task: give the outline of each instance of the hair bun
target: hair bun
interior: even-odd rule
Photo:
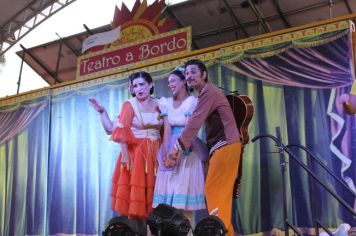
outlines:
[[[186,69],[182,66],[179,66],[175,67],[173,71],[179,71],[184,74],[185,70]]]

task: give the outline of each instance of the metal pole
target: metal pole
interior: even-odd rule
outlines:
[[[56,34],[59,38],[72,52],[78,57],[80,54],[68,43],[70,42],[68,42],[57,33]]]
[[[22,75],[23,65],[26,52],[24,50],[21,58],[22,59],[20,69],[19,78],[17,84],[17,94],[19,94],[20,87]]]
[[[63,42],[62,40],[59,46],[57,60],[55,73],[56,77],[58,76],[58,72],[61,56],[61,54]]]
[[[52,143],[51,145],[52,137],[52,114],[53,110],[52,109],[52,91],[50,88],[48,91],[48,117],[47,124],[48,130],[47,135],[48,133],[47,143],[48,141],[47,148],[47,174],[46,179],[47,177],[47,183],[49,183],[50,179],[49,172],[50,174],[51,160],[51,151]],[[44,204],[45,204],[45,216],[48,216],[50,213],[50,209],[48,206],[48,201],[46,200]],[[45,224],[43,227],[43,231],[45,235],[49,235],[49,229],[48,229]],[[49,186],[47,184],[46,186],[46,199],[48,199],[50,192]]]
[[[342,185],[346,190],[356,198],[356,193],[347,185],[335,174],[333,172],[330,168],[318,159],[309,149],[302,145],[298,144],[289,144],[285,147],[289,148],[292,147],[297,147],[303,150],[308,154],[309,158],[312,158],[313,161],[319,164],[320,168],[321,167],[338,182],[338,184]]]
[[[20,45],[20,46],[23,50],[25,52],[37,63],[38,63],[38,65],[50,75],[55,81],[55,82],[60,83],[62,82],[57,77],[57,76],[46,67],[43,65],[44,64],[28,50],[21,44]]]
[[[289,231],[288,212],[288,204],[287,200],[286,183],[286,163],[284,153],[282,146],[280,130],[280,127],[276,127],[276,135],[278,139],[277,147],[279,152],[280,164],[282,179],[282,186],[283,204],[284,224],[285,235],[288,236],[289,236]]]
[[[262,134],[264,135],[259,135],[254,137],[251,141],[254,142],[258,139],[266,137],[270,138],[277,144],[278,144],[279,151],[280,153],[284,151],[285,152],[297,163],[310,175],[312,176],[314,180],[320,184],[323,187],[341,204],[355,217],[356,217],[356,211],[354,211],[352,207],[347,204],[347,202],[337,195],[337,193],[328,186],[323,183],[312,171],[309,167],[302,162],[298,160],[298,158],[290,151],[288,147],[284,146],[282,142],[278,138],[268,134]],[[327,228],[318,220],[316,220],[316,223],[324,229],[328,234],[332,236],[333,235],[328,228]],[[301,235],[297,229],[297,228],[290,224],[289,225],[288,219],[284,222],[292,229],[293,229],[296,234]],[[312,157],[313,155],[308,152]],[[283,169],[282,167],[281,165],[281,169]],[[287,234],[285,235],[288,235],[288,231]]]
[[[308,179],[310,190],[310,194],[311,208],[311,212],[313,224],[315,229],[315,233],[317,236],[320,234],[319,229],[319,227],[317,223],[317,202],[315,198],[316,194],[315,188],[316,184],[316,182],[309,174]],[[307,162],[310,169],[313,170],[311,157],[307,152]]]

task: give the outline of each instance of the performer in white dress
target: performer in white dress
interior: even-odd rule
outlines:
[[[164,116],[164,134],[163,143],[159,151],[158,156],[159,167],[158,169],[154,193],[153,207],[157,207],[161,202],[172,206],[178,209],[182,209],[187,218],[192,222],[192,211],[206,208],[204,189],[204,163],[208,155],[206,145],[200,139],[196,138],[188,153],[182,154],[184,155],[176,165],[168,169],[165,165],[166,155],[172,150],[174,144],[180,136],[181,131],[195,108],[197,102],[197,98],[189,94],[182,71],[175,70],[168,76],[168,85],[174,96],[167,99],[161,98],[159,102],[159,106],[162,116]]]

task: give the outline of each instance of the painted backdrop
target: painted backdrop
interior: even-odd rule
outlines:
[[[23,99],[0,107],[0,235],[100,235],[113,214],[110,208],[110,178],[120,150],[117,144],[110,141],[101,126],[99,116],[88,104],[88,97],[96,97],[107,109],[113,119],[119,112],[122,104],[128,97],[128,72],[62,88],[44,90],[34,98]],[[200,56],[208,65],[210,80],[227,91],[237,91],[250,97],[254,104],[255,113],[249,128],[251,138],[260,134],[275,134],[275,128],[280,127],[283,144],[300,144],[307,147],[351,188],[355,189],[356,135],[356,117],[346,116],[337,101],[338,94],[349,91],[353,77],[353,67],[351,34],[348,28],[299,40],[295,40],[249,50],[233,52],[218,59],[206,59],[206,55]],[[233,223],[240,234],[252,234],[284,228],[279,156],[274,142],[264,139],[247,145],[244,152],[241,196],[234,203]],[[321,187],[317,185],[315,194],[310,193],[310,184],[307,173],[289,159],[288,166],[288,213],[292,223],[298,227],[307,230],[313,226],[311,215],[311,198],[317,198],[317,215],[322,223],[331,228],[344,221],[356,227],[355,220],[348,211]],[[166,79],[169,72],[177,65],[183,63],[186,59],[146,68],[155,77],[155,97],[169,96]],[[314,171],[325,183],[343,197],[350,206],[354,207],[354,197],[313,163]],[[306,154],[295,149],[295,154],[306,164]]]

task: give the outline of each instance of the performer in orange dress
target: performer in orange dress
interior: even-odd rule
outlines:
[[[112,122],[108,116],[103,106],[95,98],[90,98],[89,100],[94,109],[100,113],[102,124],[106,132],[111,135],[111,140],[120,143],[121,147],[121,151],[113,174],[111,195],[112,197],[112,209],[123,215],[127,216],[132,219],[146,219],[148,215],[152,210],[152,203],[157,163],[156,159],[158,150],[160,145],[160,132],[163,122],[161,118],[156,99],[150,96],[153,92],[153,81],[150,75],[145,72],[137,72],[130,76],[130,86],[133,97],[124,102],[121,112],[116,121]]]

